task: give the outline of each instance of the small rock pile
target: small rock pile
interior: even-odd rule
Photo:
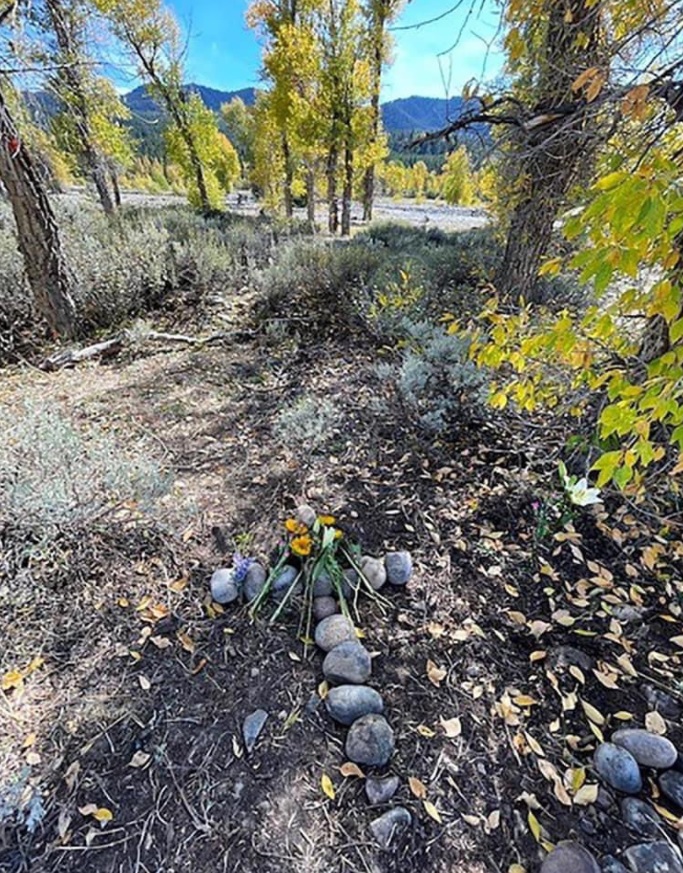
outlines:
[[[569,841],[560,843],[546,858],[541,868],[541,873],[683,873],[683,840],[679,831],[677,848],[667,837],[669,833],[655,808],[645,801],[633,796],[641,791],[643,784],[642,768],[658,771],[658,783],[661,794],[683,812],[683,759],[672,742],[667,738],[643,729],[620,729],[612,734],[610,742],[600,743],[594,755],[594,769],[603,783],[626,796],[620,801],[620,813],[625,824],[642,841],[624,849],[620,859],[607,855],[599,864],[593,855],[577,842]]]
[[[322,671],[329,688],[325,697],[325,709],[335,721],[348,728],[344,750],[348,760],[360,766],[382,769],[388,764],[395,750],[395,735],[384,714],[385,704],[381,694],[367,684],[373,674],[370,654],[360,641],[352,621],[342,614],[332,579],[323,572],[313,582],[312,614],[316,623],[314,633],[315,644],[324,654]],[[268,577],[266,570],[259,562],[238,558],[233,567],[217,569],[210,578],[211,596],[218,604],[227,604],[242,600],[252,604],[262,591]],[[412,556],[406,551],[391,551],[380,558],[366,555],[357,564],[365,580],[375,592],[387,585],[399,588],[407,585],[413,574]],[[387,850],[395,837],[411,823],[411,814],[405,807],[397,806],[370,822],[370,831],[379,845]],[[399,777],[378,775],[365,778],[365,792],[371,806],[387,804],[399,788]],[[269,594],[275,602],[281,602],[295,584],[302,589],[291,591],[293,597],[303,592],[297,568],[285,563],[272,583]],[[243,731],[247,753],[251,751],[266,721],[267,713],[260,709],[245,719]],[[349,567],[342,573],[341,594],[347,601],[353,598],[362,583],[357,571]],[[300,506],[295,516],[310,527],[317,516],[310,507]]]
[[[384,702],[380,692],[366,684],[371,677],[372,669],[370,654],[360,642],[355,628],[350,620],[337,612],[326,614],[332,592],[330,587],[314,599],[314,614],[320,617],[314,633],[315,644],[325,653],[322,668],[324,677],[331,687],[325,697],[325,706],[330,716],[340,724],[349,727],[345,745],[346,756],[353,763],[364,766],[382,768],[388,763],[395,749],[394,733],[384,714]],[[382,560],[368,556],[361,559],[361,570],[374,589],[378,590],[386,584],[403,587],[412,576],[412,560],[409,552],[390,552]],[[397,806],[375,819],[369,826],[373,837],[384,848],[388,848],[394,836],[410,824],[412,815],[405,807]],[[364,786],[370,805],[377,805],[389,802],[398,789],[399,781],[397,776],[368,777]],[[325,609],[320,609],[322,599]]]

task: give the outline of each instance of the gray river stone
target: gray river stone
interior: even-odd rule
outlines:
[[[389,583],[395,586],[403,586],[410,580],[413,570],[413,564],[411,555],[408,551],[388,552],[384,560]]]
[[[616,858],[610,854],[602,858],[600,862],[600,868],[603,873],[629,873],[628,869]]]
[[[622,799],[620,806],[623,820],[636,834],[647,838],[656,837],[662,833],[661,828],[662,822],[655,809],[649,804],[644,801],[634,797],[627,797]]]
[[[635,729],[628,728],[618,730],[611,735],[611,742],[629,751],[640,765],[658,769],[668,769],[675,763],[678,753],[672,742],[665,737],[655,734],[643,729]]]
[[[383,849],[389,849],[394,839],[398,837],[406,828],[410,826],[412,819],[410,812],[404,807],[395,807],[372,821],[369,827],[374,838]]]
[[[313,585],[313,596],[316,597],[331,596],[333,592],[333,586],[331,578],[327,573],[323,571],[317,577]]]
[[[316,621],[321,621],[326,618],[339,612],[339,607],[335,599],[329,596],[322,596],[320,597],[315,597],[313,601],[313,614]]]
[[[676,804],[679,808],[683,809],[683,774],[675,770],[671,770],[662,774],[659,779],[659,785],[665,796]]]
[[[337,646],[328,653],[323,662],[322,669],[325,677],[332,685],[351,684],[364,684],[369,678],[372,671],[371,658],[366,649],[358,641],[348,641]]]
[[[580,844],[572,841],[560,842],[556,847],[546,858],[541,867],[541,873],[600,873],[600,868],[594,856]]]
[[[364,685],[347,684],[338,686],[330,689],[325,699],[325,703],[328,713],[338,722],[345,725],[350,725],[359,718],[372,713],[381,714],[385,708],[381,695],[374,689]]]
[[[300,504],[295,511],[295,518],[309,528],[312,528],[316,521],[317,515],[314,509],[309,504]]]
[[[680,853],[666,841],[658,841],[631,846],[622,854],[629,869],[634,873],[683,873],[683,866]]]
[[[329,652],[343,642],[354,642],[358,639],[352,622],[344,616],[339,614],[335,614],[321,620],[315,629],[314,636],[316,645],[324,651]]]
[[[267,576],[265,568],[260,563],[252,563],[248,570],[244,581],[243,590],[245,598],[248,602],[252,602],[258,595],[261,591],[265,583]]]
[[[627,750],[612,743],[604,743],[598,746],[594,756],[594,766],[599,776],[612,787],[627,794],[636,794],[642,789],[642,779],[637,761]]]
[[[227,568],[219,568],[212,575],[210,583],[212,599],[217,603],[222,604],[228,604],[238,599],[240,595],[240,585],[235,581],[234,570]]]
[[[268,717],[268,713],[264,710],[260,709],[253,712],[245,718],[243,725],[243,735],[247,754],[252,751]]]
[[[376,591],[381,589],[385,584],[387,580],[387,572],[384,562],[380,559],[369,556],[364,556],[361,560],[360,568],[371,587]]]
[[[303,588],[301,581],[295,582],[299,574],[299,570],[291,565],[284,565],[272,585],[272,593],[273,599],[279,602],[283,600],[289,590],[296,584],[296,588],[288,598],[288,603],[293,596],[299,593]]]
[[[367,777],[365,781],[365,790],[368,800],[371,805],[378,805],[386,803],[394,796],[399,786],[399,780],[398,776],[394,775],[382,778]]]
[[[394,732],[384,717],[378,714],[368,714],[353,722],[348,732],[345,746],[347,757],[355,763],[381,767],[387,763],[393,754],[395,746]]]

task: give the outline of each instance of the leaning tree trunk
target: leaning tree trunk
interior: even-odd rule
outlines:
[[[81,69],[82,59],[79,43],[74,24],[70,19],[60,0],[47,0],[47,9],[60,53],[62,62],[59,67],[58,80],[62,87],[63,104],[71,113],[79,139],[81,163],[94,184],[101,204],[105,213],[109,215],[113,214],[116,207],[109,188],[106,161],[96,144],[92,133],[90,112],[88,106]]]
[[[525,180],[521,197],[512,213],[503,261],[494,280],[497,290],[504,295],[528,297],[537,284],[539,269],[551,243],[554,222],[565,204],[570,189],[580,178],[592,175],[598,141],[598,121],[595,114],[588,113],[578,120],[568,116],[539,126],[529,133],[520,133],[511,159],[517,177]],[[577,77],[587,67],[600,65],[600,5],[588,0],[568,0],[565,4],[547,0],[547,31],[545,35],[535,110],[540,115],[564,104],[579,99],[571,88]],[[578,34],[585,37],[579,50]]]
[[[44,185],[33,159],[21,139],[0,91],[0,175],[12,207],[16,224],[19,248],[23,258],[28,279],[39,311],[56,335],[72,339],[75,333],[75,309],[71,294],[72,288],[72,277],[67,265],[55,216]]]
[[[349,236],[351,228],[351,213],[353,189],[353,151],[349,143],[347,142],[344,149],[344,181],[341,224],[341,236]]]

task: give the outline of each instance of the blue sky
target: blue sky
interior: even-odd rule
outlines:
[[[492,77],[498,72],[501,57],[492,51],[486,60],[486,44],[495,36],[495,16],[490,10],[492,4],[487,3],[481,16],[466,19],[470,3],[465,0],[457,10],[437,22],[415,29],[395,31],[394,63],[385,75],[384,100],[415,95],[442,97],[460,93],[465,82],[471,78]],[[260,48],[254,36],[244,24],[244,14],[248,4],[247,0],[169,0],[184,29],[190,34],[187,79],[226,91],[259,84]],[[453,7],[456,0],[411,0],[397,24],[401,26],[415,24],[437,16]],[[439,59],[437,54],[448,51],[455,42],[461,29],[462,34],[456,48]]]

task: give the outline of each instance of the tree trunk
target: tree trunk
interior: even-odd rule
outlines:
[[[285,214],[287,218],[293,218],[293,194],[292,190],[293,180],[293,175],[291,153],[287,136],[283,132],[282,139],[282,145],[284,160],[284,202]]]
[[[328,229],[331,234],[336,234],[338,230],[339,224],[338,203],[337,196],[337,175],[338,153],[336,144],[330,145],[327,161],[327,190],[328,212]]]
[[[31,156],[21,139],[0,90],[0,175],[12,207],[17,229],[19,248],[23,258],[28,279],[39,313],[44,317],[55,334],[71,339],[75,333],[75,308],[71,294],[73,282],[64,254],[56,219],[43,182]]]
[[[382,43],[384,32],[384,20],[382,20],[379,34],[375,34],[375,53],[373,59],[374,68],[373,73],[374,80],[371,100],[372,130],[371,145],[375,145],[379,137],[381,116],[380,109],[380,98],[382,63]],[[375,188],[376,167],[374,161],[365,171],[363,183],[363,220],[367,222],[372,221]]]
[[[315,208],[316,200],[315,177],[315,169],[310,165],[307,169],[306,178],[307,219],[311,232],[315,232]]]
[[[580,178],[592,176],[598,140],[598,121],[596,116],[586,115],[583,121],[560,120],[540,127],[528,134],[520,134],[517,145],[517,155],[511,158],[516,176],[526,180],[520,198],[512,213],[503,261],[493,281],[500,294],[508,296],[530,296],[538,281],[538,272],[551,242],[553,226],[571,188]],[[544,42],[535,109],[539,112],[577,98],[571,88],[580,71],[592,65],[599,65],[600,6],[588,0],[570,0],[562,4],[547,0],[548,22]],[[584,36],[584,47],[577,49],[579,32]]]
[[[92,178],[104,211],[108,216],[114,213],[115,205],[108,187],[107,171],[104,159],[96,145],[92,134],[88,106],[80,66],[83,60],[78,42],[74,32],[75,26],[59,0],[47,0],[47,8],[51,25],[56,38],[61,60],[58,76],[58,81],[62,87],[63,105],[72,115],[80,141],[81,151],[81,162],[86,173]]]
[[[121,193],[119,184],[118,179],[118,175],[116,169],[112,167],[110,170],[110,176],[114,198],[117,209],[121,208],[122,202]]]
[[[341,224],[341,236],[349,236],[351,228],[351,213],[353,190],[353,151],[349,143],[347,142],[344,149],[344,181]]]

